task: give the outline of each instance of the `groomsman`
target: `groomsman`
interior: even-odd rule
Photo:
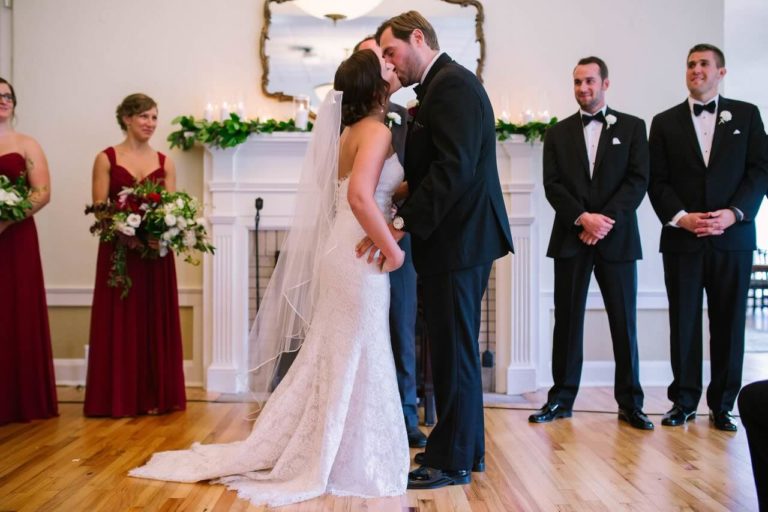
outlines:
[[[583,332],[586,300],[593,270],[600,287],[609,321],[615,361],[614,395],[619,407],[618,418],[639,429],[651,430],[655,427],[642,410],[644,395],[640,384],[636,329],[637,261],[642,255],[636,212],[646,192],[649,172],[648,146],[644,122],[639,118],[613,110],[606,105],[605,94],[609,87],[608,68],[602,59],[593,56],[581,59],[573,71],[574,94],[580,110],[549,129],[545,137],[543,163],[545,194],[556,213],[546,256],[554,258],[555,280],[555,322],[553,340],[552,369],[554,384],[549,391],[547,404],[528,418],[530,422],[541,423],[571,416],[573,404],[579,388],[583,358]]]
[[[662,425],[678,426],[694,418],[702,390],[702,298],[706,290],[710,333],[711,382],[707,391],[710,419],[718,430],[737,431],[737,424],[730,412],[741,386],[746,307],[753,251],[756,247],[755,217],[768,184],[768,160],[765,132],[758,109],[754,105],[718,96],[718,87],[726,72],[724,55],[716,46],[699,43],[688,52],[686,78],[689,97],[680,104],[653,117],[650,134],[651,173],[649,198],[663,226],[660,241],[669,306],[671,361],[674,379],[668,388],[668,397],[675,405],[663,416]]]
[[[391,295],[389,317],[391,341],[396,369],[398,384],[410,447],[423,448],[427,443],[426,436],[417,428],[419,424],[417,406],[415,337],[417,306],[417,275],[412,261],[410,236],[405,235],[398,244],[405,254],[405,261],[399,269],[389,274]],[[392,122],[392,144],[400,162],[404,166],[405,144],[407,132],[407,110],[403,106],[389,102],[389,112],[397,114],[401,123]],[[370,49],[383,59],[381,50],[372,34],[355,45],[354,51]],[[393,72],[388,93],[392,94],[401,88],[401,83]]]

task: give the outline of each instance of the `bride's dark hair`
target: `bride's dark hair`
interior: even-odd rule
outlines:
[[[385,104],[389,88],[388,82],[381,77],[381,59],[371,50],[366,49],[355,52],[340,65],[335,74],[334,81],[334,89],[343,92],[342,101],[342,123],[348,126],[367,116],[374,107],[381,107]]]

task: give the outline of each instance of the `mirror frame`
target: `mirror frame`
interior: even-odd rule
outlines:
[[[262,67],[261,90],[264,96],[283,102],[293,101],[294,97],[281,91],[272,92],[268,90],[269,76],[270,67],[269,62],[270,58],[266,53],[266,42],[269,38],[269,31],[271,24],[272,13],[270,6],[272,3],[279,4],[293,0],[265,0],[263,10],[263,17],[264,23],[261,34],[259,52]],[[477,65],[475,73],[481,83],[483,82],[482,73],[484,68],[485,56],[485,42],[483,25],[484,21],[484,11],[480,0],[434,0],[465,7],[475,7],[477,12],[475,18],[475,26],[476,40],[479,44],[480,55],[477,59]]]

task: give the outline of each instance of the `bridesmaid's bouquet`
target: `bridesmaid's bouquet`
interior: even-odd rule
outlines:
[[[95,214],[96,219],[90,229],[91,233],[99,237],[102,242],[115,243],[108,283],[109,287],[122,287],[121,298],[126,297],[132,285],[131,279],[127,274],[126,254],[129,249],[139,251],[142,258],[152,259],[166,257],[170,251],[178,255],[184,254],[186,262],[197,265],[200,261],[192,255],[194,251],[213,253],[215,249],[209,242],[203,219],[198,218],[199,202],[185,192],[169,193],[158,183],[147,180],[133,187],[125,187],[119,193],[116,201],[86,206],[85,214]]]
[[[32,208],[32,204],[30,200],[30,190],[26,183],[23,176],[18,178],[14,184],[7,176],[0,174],[0,221],[10,220],[15,221],[23,220],[26,216],[27,212]]]

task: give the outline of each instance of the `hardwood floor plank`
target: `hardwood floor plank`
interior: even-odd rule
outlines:
[[[541,425],[527,423],[527,417],[543,392],[533,394],[530,405],[486,408],[486,473],[473,473],[473,484],[430,491],[410,491],[402,497],[370,500],[360,498],[326,496],[278,509],[282,512],[347,511],[415,512],[578,511],[757,511],[757,503],[744,429],[733,435],[712,429],[705,414],[682,428],[660,427],[657,415],[655,432],[638,431],[617,420],[610,388],[591,388],[580,391],[580,400],[593,409],[603,408],[609,412],[576,412],[572,418]],[[143,463],[156,451],[187,448],[194,442],[227,442],[246,438],[253,424],[247,419],[254,406],[247,403],[191,402],[187,411],[161,416],[114,419],[83,418],[80,403],[62,403],[60,418],[0,427],[0,511],[148,511],[265,512],[270,508],[249,503],[221,485],[172,483],[129,478],[126,471]],[[646,403],[662,407],[665,392],[660,388],[646,393]]]

